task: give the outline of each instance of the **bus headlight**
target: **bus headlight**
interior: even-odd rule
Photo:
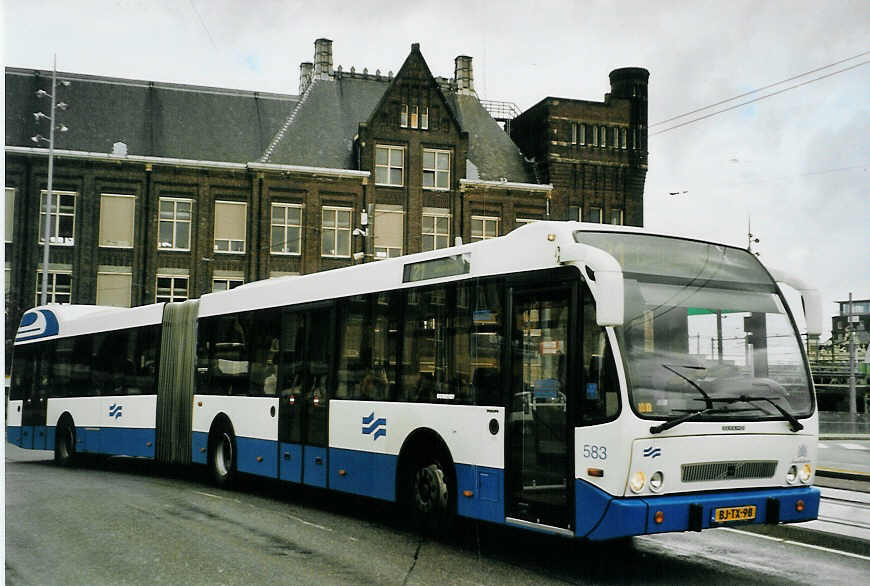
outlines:
[[[812,472],[811,466],[809,464],[805,464],[799,469],[798,476],[799,480],[803,483],[807,483],[810,479]]]
[[[662,488],[663,482],[663,473],[660,471],[656,471],[650,478],[649,482],[649,486],[652,491],[656,492]]]
[[[788,470],[786,475],[786,479],[789,484],[793,484],[795,482],[798,473],[796,465],[791,465]]]
[[[642,491],[644,487],[646,482],[646,478],[644,473],[640,471],[635,471],[631,476],[629,482],[630,489],[635,493],[638,493]]]

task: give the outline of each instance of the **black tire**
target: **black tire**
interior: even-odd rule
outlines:
[[[405,503],[414,526],[425,533],[440,537],[446,535],[453,526],[455,518],[455,484],[452,464],[446,458],[430,453],[420,453],[406,469],[403,493]]]
[[[232,430],[225,425],[216,429],[211,435],[209,449],[209,463],[214,483],[219,487],[225,488],[232,485],[236,476],[236,442]]]
[[[61,422],[56,428],[54,454],[55,463],[60,466],[69,467],[73,465],[77,458],[75,447],[75,427],[69,419],[65,418]]]

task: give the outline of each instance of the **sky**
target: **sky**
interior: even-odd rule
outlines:
[[[3,0],[3,61],[8,66],[49,69],[56,54],[58,71],[261,91],[297,94],[299,62],[313,60],[315,38],[333,39],[334,66],[397,72],[416,41],[435,76],[452,77],[455,56],[472,56],[475,88],[480,98],[515,102],[522,111],[548,96],[601,101],[609,89],[608,72],[619,67],[640,66],[649,70],[649,163],[644,202],[646,229],[746,246],[748,221],[760,241],[753,245],[764,263],[799,275],[821,289],[826,317],[835,314],[834,300],[870,298],[870,62],[870,2],[865,0],[787,1],[683,1],[485,2],[447,0],[425,3],[391,2],[164,0],[64,1]],[[846,68],[852,69],[658,135],[672,125],[740,103],[736,100],[665,125],[659,122],[839,61],[838,65],[743,98],[752,99]]]

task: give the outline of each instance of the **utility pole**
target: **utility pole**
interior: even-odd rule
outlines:
[[[849,413],[853,419],[857,412],[856,395],[856,380],[855,376],[856,356],[856,351],[854,339],[855,333],[855,328],[853,324],[853,295],[850,291],[849,296],[847,327],[847,334],[849,337]]]

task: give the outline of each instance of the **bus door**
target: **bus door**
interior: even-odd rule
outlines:
[[[21,428],[21,447],[29,449],[46,449],[46,434],[47,400],[49,387],[51,383],[50,371],[51,365],[48,359],[54,355],[55,341],[29,345],[30,354],[29,360],[25,359],[23,367],[33,373],[32,379],[25,384],[23,397]],[[29,378],[26,372],[24,378]],[[51,450],[55,446],[48,446]]]
[[[572,423],[570,405],[572,398],[568,379],[572,321],[573,287],[566,287],[532,290],[514,289],[512,293],[511,358],[511,395],[508,411],[509,430],[508,437],[506,514],[509,520],[526,524],[542,525],[569,532],[573,526]]]
[[[332,354],[334,310],[331,305],[302,309],[286,309],[281,312],[281,323],[278,385],[279,389],[279,476],[282,480],[324,487],[327,481],[328,405],[330,381],[330,361]]]

